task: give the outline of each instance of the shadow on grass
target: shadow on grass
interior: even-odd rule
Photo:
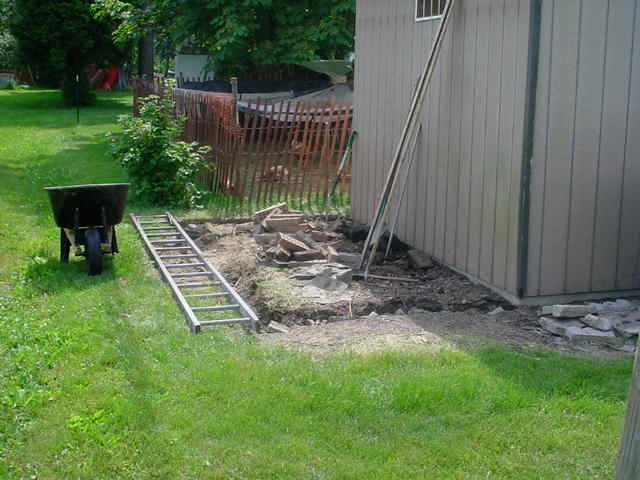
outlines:
[[[117,280],[111,254],[103,255],[103,271],[100,275],[88,276],[86,267],[86,263],[82,257],[71,257],[70,263],[62,263],[56,258],[41,259],[37,257],[26,267],[24,276],[26,288],[31,296],[58,294],[69,290],[73,290],[79,293],[88,288],[92,288],[98,285],[111,283]]]
[[[622,357],[615,359],[603,357],[579,356],[538,349],[516,351],[500,346],[468,349],[467,352],[491,370],[493,374],[525,389],[547,397],[566,397],[571,399],[588,398],[609,402],[613,400],[624,402],[627,396],[628,388],[633,362],[631,358]]]

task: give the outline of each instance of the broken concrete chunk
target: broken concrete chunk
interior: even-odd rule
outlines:
[[[304,215],[282,216],[283,217],[271,215],[263,221],[263,224],[268,231],[290,233],[294,233],[301,230],[306,230],[303,225],[304,219]]]
[[[278,242],[279,246],[291,252],[299,252],[304,251],[311,250],[306,244],[295,238],[289,235],[284,234],[280,232]]]
[[[241,224],[237,224],[235,227],[235,231],[241,233],[253,233],[255,229],[255,224],[251,223],[243,223]]]
[[[632,322],[630,323],[624,323],[614,326],[614,330],[617,334],[626,339],[637,337],[640,333],[640,322]]]
[[[255,242],[261,245],[270,245],[275,244],[278,240],[278,234],[274,233],[263,233],[254,235]]]
[[[612,331],[606,332],[588,327],[585,327],[580,329],[570,328],[567,337],[573,343],[589,343],[603,345],[614,346],[618,347],[624,344],[624,340],[616,336]]]
[[[497,315],[504,312],[505,310],[501,307],[497,307],[497,308],[490,312],[489,313],[488,315]]]
[[[542,306],[540,314],[543,316],[548,316],[553,315],[553,307],[552,305],[550,306]]]
[[[640,311],[632,311],[624,317],[624,321],[627,322],[640,322]]]
[[[299,261],[304,261],[321,260],[325,258],[325,255],[321,251],[317,250],[306,250],[302,251],[297,251],[293,252],[293,258]]]
[[[408,262],[410,268],[417,269],[419,270],[432,268],[434,265],[433,259],[421,251],[416,249],[412,249],[407,252]]]
[[[605,331],[611,331],[613,326],[611,321],[608,317],[593,315],[594,314],[589,314],[582,318],[582,322],[588,326],[598,330]]]
[[[589,314],[593,313],[593,308],[589,305],[554,305],[552,309],[552,313],[553,317],[558,318],[579,318]]]
[[[619,346],[623,344],[623,339],[619,338],[611,331],[607,332],[584,326],[582,322],[578,320],[558,320],[554,318],[542,317],[539,321],[540,325],[546,330],[555,335],[564,337],[574,343],[589,343],[612,346]]]
[[[581,321],[577,320],[560,321],[556,319],[547,317],[543,317],[539,319],[539,324],[546,330],[555,335],[563,336],[568,337],[570,328],[575,328],[579,329],[584,327],[584,325]]]
[[[627,300],[623,299],[619,299],[613,302],[595,303],[591,303],[590,306],[594,309],[594,313],[620,313],[632,311],[636,308],[634,304]]]
[[[337,256],[338,256],[338,252],[336,250],[333,246],[328,246],[326,247],[327,253],[327,261],[330,263],[336,262]]]
[[[290,332],[289,328],[284,325],[280,323],[275,321],[271,321],[267,326],[267,331],[270,333],[283,333],[285,334]]]

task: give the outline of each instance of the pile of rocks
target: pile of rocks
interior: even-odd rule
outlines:
[[[306,221],[304,215],[300,212],[289,209],[286,203],[281,203],[255,213],[253,217],[254,222],[253,229],[255,241],[264,246],[266,255],[271,258],[280,266],[310,265],[314,263],[336,263],[348,265],[352,267],[357,266],[360,260],[360,254],[338,251],[344,240],[344,236],[340,233],[322,230],[312,223]]]
[[[640,331],[640,301],[620,299],[612,302],[592,303],[581,305],[556,305],[543,307],[539,321],[540,325],[547,331],[555,335],[560,336],[574,344],[590,344],[605,345],[617,349],[629,352],[635,351]]]

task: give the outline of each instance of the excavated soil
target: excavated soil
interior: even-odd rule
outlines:
[[[250,233],[242,232],[236,223],[211,224],[205,229],[205,221],[187,220],[182,225],[196,241],[208,259],[255,309],[260,319],[260,338],[265,342],[318,354],[340,351],[362,352],[383,349],[432,349],[484,341],[493,339],[516,347],[547,346],[555,349],[593,354],[615,354],[603,346],[571,346],[538,327],[536,310],[531,308],[516,308],[494,293],[441,265],[437,265],[426,271],[411,270],[404,252],[394,252],[388,260],[371,267],[370,274],[418,280],[414,282],[355,279],[346,291],[338,294],[328,293],[322,298],[305,298],[300,295],[300,285],[289,278],[291,269],[275,267]],[[288,333],[269,333],[266,327],[272,320],[288,326]],[[339,250],[358,252],[362,245],[346,241]]]

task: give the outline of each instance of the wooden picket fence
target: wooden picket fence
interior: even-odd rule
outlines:
[[[352,131],[353,107],[352,102],[326,101],[297,101],[293,99],[270,103],[260,99],[247,103],[237,103],[232,94],[191,90],[176,88],[168,89],[160,82],[151,83],[138,80],[134,84],[134,113],[137,112],[138,99],[150,94],[163,95],[171,94],[175,103],[176,114],[185,118],[184,140],[210,146],[212,150],[210,161],[201,174],[201,180],[215,195],[217,202],[227,210],[250,211],[276,202],[287,201],[295,208],[311,211],[325,211],[333,207],[343,208],[350,197],[350,158],[338,178],[338,171]],[[333,188],[337,184],[336,193],[330,203],[326,200]]]

